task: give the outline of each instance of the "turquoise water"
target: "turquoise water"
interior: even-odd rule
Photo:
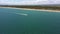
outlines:
[[[0,8],[0,34],[60,34],[60,11],[59,13],[57,12],[45,12],[41,11],[27,10],[22,10],[14,9]]]

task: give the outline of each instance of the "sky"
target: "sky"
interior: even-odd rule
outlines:
[[[0,5],[36,5],[47,4],[60,4],[60,0],[0,0]]]

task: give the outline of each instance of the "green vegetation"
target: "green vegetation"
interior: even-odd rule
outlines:
[[[44,9],[55,10],[60,10],[60,6],[45,6],[43,5],[39,6],[41,5],[37,6],[39,5],[32,6],[28,6],[24,5],[26,6],[20,5],[1,5],[1,7],[11,7],[22,8],[26,8],[37,9]]]

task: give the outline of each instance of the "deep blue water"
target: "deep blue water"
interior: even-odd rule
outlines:
[[[0,34],[60,34],[60,12],[45,12],[41,11],[27,10],[22,10],[14,9],[0,8]]]

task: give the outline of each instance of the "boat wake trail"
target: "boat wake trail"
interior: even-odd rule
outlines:
[[[15,14],[26,16],[28,16],[28,14],[21,13],[17,13]]]

